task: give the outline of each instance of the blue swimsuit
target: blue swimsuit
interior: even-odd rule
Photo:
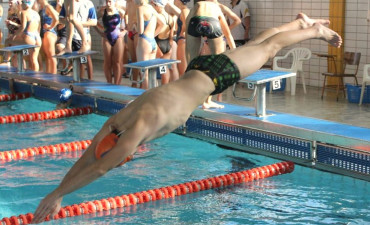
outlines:
[[[53,33],[56,34],[56,32],[54,28],[48,30],[44,28],[43,27],[44,24],[52,25],[51,24],[53,20],[53,19],[46,14],[46,9],[45,7],[39,11],[41,22],[41,27],[40,34],[41,38],[43,38],[45,33],[48,32],[48,31]],[[55,7],[52,2],[51,5],[51,6]],[[55,3],[56,5],[56,2]]]
[[[27,31],[29,24],[34,21],[38,20],[38,18],[34,17],[32,19],[26,22],[26,26],[23,33],[30,37],[34,39],[36,43],[39,39],[41,42],[41,38],[40,35],[37,31],[31,32]]]
[[[146,36],[144,33],[144,32],[142,34],[139,34],[139,38],[140,37],[146,40],[150,43],[152,47],[152,51],[154,51],[155,50],[157,45],[155,39],[151,37]],[[146,28],[150,22],[153,16],[153,13],[149,20],[145,21],[144,22],[144,31],[145,31]]]
[[[118,10],[112,15],[108,15],[106,10],[105,10],[103,15],[102,20],[104,27],[105,31],[104,32],[111,46],[114,46],[116,42],[119,37],[120,33],[120,27],[121,19]]]

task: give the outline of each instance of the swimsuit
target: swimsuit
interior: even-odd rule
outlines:
[[[134,36],[138,33],[135,31],[128,31],[128,36],[133,42],[134,38]]]
[[[118,10],[112,15],[108,15],[106,9],[104,11],[104,16],[103,14],[102,20],[104,27],[105,31],[104,32],[111,46],[114,46],[116,42],[119,37],[120,33],[120,27],[121,19]]]
[[[53,19],[46,14],[46,9],[45,7],[39,11],[41,22],[41,27],[40,34],[41,38],[43,38],[45,33],[47,32],[51,32],[55,34],[56,34],[56,32],[54,28],[48,30],[44,28],[43,27],[44,23],[45,24],[51,25],[53,20]],[[56,6],[52,5],[50,5],[54,7]]]
[[[125,132],[125,130],[120,132],[115,129],[114,129],[107,135],[98,143],[97,144],[95,150],[95,155],[96,159],[100,159],[112,149],[116,144],[121,134]],[[132,156],[130,156],[123,161],[117,165],[117,167],[122,165],[128,161],[132,160]]]
[[[157,37],[155,37],[155,40],[159,48],[163,54],[164,54],[168,53],[171,49],[170,40],[168,39],[161,39]]]
[[[139,34],[139,38],[140,37],[146,40],[151,44],[152,50],[153,52],[156,48],[157,44],[154,38],[153,37],[149,37],[144,34],[146,28],[150,22],[153,16],[153,14],[152,14],[149,20],[145,21],[144,22],[144,32],[141,34]]]
[[[182,39],[185,39],[185,37],[180,35],[182,28],[183,23],[181,19],[179,17],[177,20],[177,28],[176,37],[177,35],[176,42],[177,42]]]
[[[57,33],[58,39],[56,43],[57,44],[61,44],[66,45],[67,39],[67,32],[66,27],[64,27],[60,29],[57,29]]]
[[[41,40],[40,33],[36,31],[32,32],[26,30],[28,29],[30,23],[34,21],[35,22],[37,22],[38,18],[36,16],[32,16],[31,20],[30,20],[26,22],[26,26],[23,32],[26,35],[30,37],[36,41],[34,42],[38,42],[39,39],[40,41],[41,43]]]
[[[190,19],[188,30],[188,34],[195,37],[208,37],[206,38],[212,39],[220,37],[223,35],[219,20],[215,18],[211,17],[201,16],[195,16]]]
[[[155,36],[156,43],[157,43],[159,48],[163,54],[164,54],[168,53],[171,49],[170,40],[169,36],[167,39],[161,39],[157,36],[156,38]],[[169,19],[167,18],[168,19],[164,18],[166,19],[166,23],[169,27],[171,32],[171,27],[169,23]]]
[[[185,72],[192,70],[197,70],[201,71],[210,77],[213,82],[215,86],[215,90],[210,94],[213,95],[221,93],[240,79],[240,73],[238,68],[236,64],[232,62],[230,58],[223,54],[217,55],[207,55],[199,56],[193,59],[189,64]]]

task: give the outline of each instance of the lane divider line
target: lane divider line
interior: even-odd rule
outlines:
[[[12,101],[24,99],[29,97],[32,95],[29,93],[17,93],[13,94],[6,94],[0,95],[0,102],[3,102]]]
[[[71,205],[61,208],[57,215],[54,216],[54,220],[98,212],[105,211],[112,209],[126,207],[132,205],[141,204],[146,202],[159,200],[192,193],[211,189],[229,186],[264,178],[289,173],[294,170],[294,163],[289,161],[282,162],[242,171],[205,179],[194,181],[184,183],[135,193],[98,200],[90,201]],[[2,218],[0,225],[22,225],[31,223],[33,217],[33,213],[29,213],[16,216],[6,217]],[[50,221],[50,216],[47,216],[44,221]]]
[[[0,124],[15,123],[29,122],[47,120],[55,119],[74,116],[89,114],[93,112],[92,108],[90,107],[82,107],[80,108],[71,108],[54,110],[50,111],[38,112],[34,113],[20,114],[4,116],[0,116]]]

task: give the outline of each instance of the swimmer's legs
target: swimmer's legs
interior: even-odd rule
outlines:
[[[330,29],[319,23],[315,23],[314,25],[305,29],[285,31],[286,32],[280,32],[268,38],[259,44],[255,45],[245,45],[234,50],[225,53],[238,67],[241,75],[241,79],[253,73],[262,67],[269,59],[274,57],[278,51],[285,47],[298,43],[305,40],[314,39],[319,39],[323,40],[327,42],[331,45],[335,47],[340,47],[342,42],[341,37],[337,33]]]
[[[298,30],[307,28],[311,27],[316,23],[323,24],[321,25],[326,25],[330,23],[330,21],[325,19],[312,19],[303,13],[299,13],[296,17],[296,19],[290,22],[277,27],[268,29],[264,31],[259,34],[253,39],[249,41],[246,45],[254,45],[259,44],[268,38],[278,33],[287,31]]]

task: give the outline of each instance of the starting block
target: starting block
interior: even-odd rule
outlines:
[[[76,82],[80,82],[80,64],[84,64],[87,63],[87,56],[99,53],[96,51],[87,51],[82,53],[78,53],[76,50],[75,52],[67,53],[66,53],[62,55],[56,55],[52,56],[58,59],[72,60],[73,64],[73,80]]]
[[[32,49],[41,46],[31,45],[18,45],[14,46],[11,46],[0,49],[0,52],[7,52],[5,53],[14,52],[17,56],[17,61],[22,63],[18,63],[18,67],[17,68],[18,72],[24,72],[23,61],[23,56],[25,56],[29,55],[29,49]]]
[[[263,117],[267,116],[266,113],[266,83],[271,81],[272,90],[279,89],[280,87],[280,83],[281,79],[296,76],[296,73],[280,71],[270,70],[266,70],[262,69],[239,81],[239,83],[243,83],[247,84],[249,89],[254,89],[252,97],[246,98],[236,96],[235,92],[236,84],[233,85],[233,96],[237,99],[247,101],[251,101],[255,99],[256,116]]]
[[[149,60],[136,62],[123,65],[127,68],[136,69],[140,69],[141,72],[144,73],[148,70],[148,75],[149,83],[148,85],[149,89],[155,87],[157,87],[157,78],[156,74],[157,72],[157,68],[159,68],[160,74],[162,74],[166,72],[167,67],[169,67],[170,68],[173,64],[181,62],[179,61],[181,60],[161,59],[152,59],[154,60]],[[139,83],[139,84],[143,82],[145,78],[145,76],[144,75],[140,81],[133,81],[131,77],[132,73],[132,69],[129,75],[130,75],[130,79],[131,81]]]

